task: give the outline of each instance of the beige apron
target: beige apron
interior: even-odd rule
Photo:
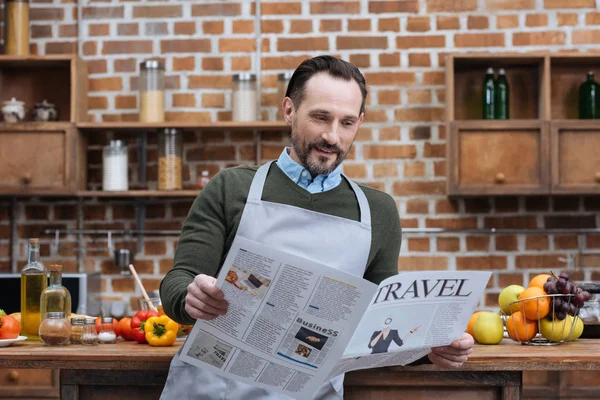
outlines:
[[[252,182],[236,236],[240,236],[275,248],[282,251],[312,260],[360,277],[364,276],[371,245],[371,215],[367,199],[358,185],[344,176],[351,186],[357,199],[360,210],[360,221],[355,221],[278,203],[269,202],[261,200],[265,181],[273,160],[259,168]],[[287,396],[221,377],[212,372],[181,361],[178,353],[172,361],[167,381],[161,396],[161,400],[199,399],[214,400],[288,399]],[[315,395],[313,399],[343,399],[343,383],[344,375],[340,375],[323,384]]]

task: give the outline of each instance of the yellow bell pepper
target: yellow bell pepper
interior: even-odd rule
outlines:
[[[151,317],[146,320],[144,328],[145,332],[145,336],[148,343],[153,346],[170,346],[176,341],[179,324],[172,320],[167,315],[162,315],[157,317]]]

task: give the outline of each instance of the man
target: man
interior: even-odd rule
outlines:
[[[165,313],[180,323],[193,324],[196,319],[210,320],[226,313],[228,305],[219,289],[215,287],[215,278],[236,236],[247,238],[295,255],[310,259],[364,278],[377,284],[384,279],[397,273],[397,261],[400,247],[401,229],[395,202],[389,195],[365,186],[359,186],[341,174],[341,163],[349,152],[358,130],[364,119],[364,110],[367,91],[364,77],[354,65],[328,56],[321,56],[304,61],[292,75],[282,107],[286,123],[291,126],[291,148],[284,149],[278,160],[258,168],[238,167],[222,171],[213,178],[195,201],[185,222],[174,260],[174,266],[161,283],[161,296]],[[176,356],[173,360],[162,398],[225,399],[278,399],[286,397],[259,388],[222,378],[205,369],[195,367],[181,361]],[[429,361],[446,368],[458,368],[465,362],[471,351],[473,339],[467,334],[449,346],[433,349],[429,356]],[[343,375],[324,384],[314,396],[319,399],[338,399],[343,397]]]

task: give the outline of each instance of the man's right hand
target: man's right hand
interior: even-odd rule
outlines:
[[[185,300],[185,310],[193,319],[212,320],[221,315],[227,314],[228,303],[224,299],[223,292],[215,286],[216,280],[215,278],[204,274],[200,274],[195,277],[193,282],[187,288],[187,294]]]

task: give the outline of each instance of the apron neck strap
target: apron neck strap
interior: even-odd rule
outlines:
[[[276,160],[271,161],[266,163],[259,167],[252,181],[247,200],[250,202],[257,203],[261,201],[264,186],[268,172],[271,166]],[[371,214],[367,199],[364,193],[356,183],[343,174],[342,176],[350,185],[355,194],[359,205],[360,213],[360,222],[365,225],[370,226],[371,224]]]

